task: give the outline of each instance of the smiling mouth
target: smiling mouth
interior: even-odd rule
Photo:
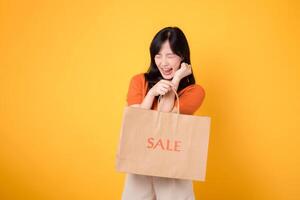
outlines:
[[[166,75],[170,75],[172,73],[173,69],[171,68],[169,69],[162,69],[163,74]]]

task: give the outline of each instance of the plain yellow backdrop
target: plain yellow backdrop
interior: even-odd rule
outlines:
[[[212,120],[206,182],[195,182],[194,187],[197,200],[300,200],[300,126],[300,93],[299,40],[299,1],[271,0],[238,1],[234,0],[222,1],[172,1],[168,0],[162,1],[104,1],[94,0],[76,1],[66,0],[22,1],[0,0],[0,199],[7,200],[115,200],[120,199],[125,175],[115,171],[115,158],[123,109],[126,104],[126,97],[129,81],[134,74],[146,71],[150,63],[149,47],[154,34],[165,26],[178,26],[184,31],[190,44],[191,60],[197,83],[205,87],[206,99],[196,114],[211,116]]]

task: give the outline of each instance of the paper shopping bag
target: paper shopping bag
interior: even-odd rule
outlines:
[[[210,117],[206,116],[197,116],[168,112],[162,112],[158,110],[149,110],[141,108],[127,106],[124,110],[120,135],[120,139],[116,157],[116,167],[117,171],[122,172],[131,173],[154,176],[204,181],[205,179],[208,149],[210,126]],[[176,95],[179,109],[179,99],[177,93],[174,91]]]

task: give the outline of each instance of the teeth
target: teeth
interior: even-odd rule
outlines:
[[[171,74],[172,71],[170,70],[168,71],[164,71],[163,70],[164,74],[168,75]]]
[[[172,72],[173,68],[165,69],[162,68],[162,72],[166,75],[170,75]]]

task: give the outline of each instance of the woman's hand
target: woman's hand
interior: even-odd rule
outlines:
[[[155,84],[149,91],[150,95],[155,96],[161,95],[165,95],[167,93],[171,90],[173,89],[171,88],[175,86],[174,85],[171,81],[165,80],[161,80]]]
[[[181,67],[176,71],[174,75],[174,79],[180,80],[185,77],[191,74],[192,74],[191,65],[188,64],[184,62],[182,64],[181,62]]]

